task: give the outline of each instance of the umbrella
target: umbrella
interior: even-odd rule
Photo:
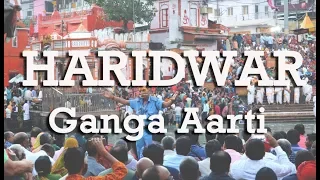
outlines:
[[[24,80],[24,76],[21,74],[19,74],[13,78],[9,80],[9,83],[19,83],[23,81]]]
[[[306,13],[305,17],[302,23],[300,24],[301,28],[305,29],[309,29],[309,31],[314,31],[315,29],[315,27],[307,13]]]

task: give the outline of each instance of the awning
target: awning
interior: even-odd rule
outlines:
[[[24,80],[24,76],[22,74],[18,74],[18,75],[9,80],[9,83],[19,83],[23,81]]]

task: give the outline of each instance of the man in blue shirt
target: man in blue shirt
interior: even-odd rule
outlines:
[[[109,99],[113,100],[124,105],[129,105],[134,111],[136,115],[146,115],[146,119],[144,120],[145,126],[144,130],[143,137],[136,142],[137,152],[138,156],[139,154],[140,156],[142,147],[149,146],[147,145],[152,144],[152,134],[149,132],[147,127],[150,122],[148,118],[153,115],[159,114],[159,110],[160,111],[164,108],[170,107],[179,93],[178,90],[167,102],[161,100],[156,97],[151,95],[152,94],[151,89],[145,88],[147,87],[144,87],[140,88],[140,97],[134,99],[128,100],[118,97],[114,96],[111,92],[107,91],[105,92],[104,96]]]

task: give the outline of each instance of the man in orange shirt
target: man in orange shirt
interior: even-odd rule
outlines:
[[[120,162],[110,154],[109,153],[105,148],[101,139],[102,138],[94,138],[90,141],[92,141],[93,146],[95,146],[98,153],[99,154],[104,157],[112,164],[112,168],[113,172],[104,176],[91,176],[86,178],[81,175],[86,172],[86,167],[84,162],[85,156],[84,152],[81,149],[77,148],[69,148],[66,152],[64,156],[64,159],[65,167],[68,171],[68,175],[65,180],[116,180],[123,179],[126,175],[128,171],[123,163]]]

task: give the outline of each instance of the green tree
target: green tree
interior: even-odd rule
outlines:
[[[108,20],[121,21],[121,19],[124,23],[123,25],[123,29],[126,33],[128,31],[127,27],[127,23],[131,20],[135,22],[140,24],[145,23],[150,24],[154,16],[154,12],[155,8],[154,9],[153,5],[156,0],[84,0],[86,1],[90,4],[94,3],[98,6],[102,7],[103,8]]]

